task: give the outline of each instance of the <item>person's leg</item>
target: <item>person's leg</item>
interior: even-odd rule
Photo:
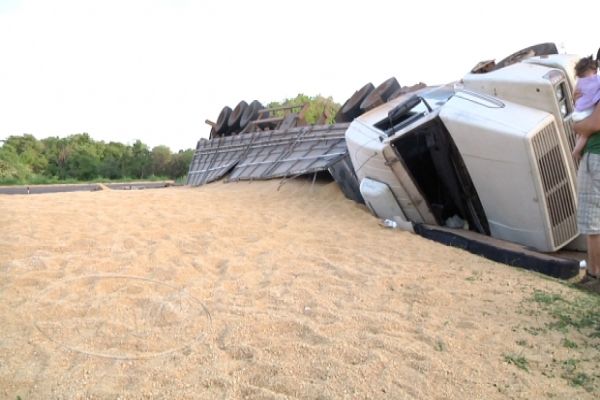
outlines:
[[[587,245],[588,249],[587,266],[587,273],[596,277],[600,277],[600,234],[596,234],[594,235],[587,235]]]
[[[579,167],[577,180],[578,200],[577,219],[579,231],[586,236],[586,241],[588,249],[587,256],[587,273],[593,276],[600,276],[600,154],[595,154],[585,153]]]

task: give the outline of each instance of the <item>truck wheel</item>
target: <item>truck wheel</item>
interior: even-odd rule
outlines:
[[[403,86],[392,93],[388,99],[388,101],[392,100],[406,94],[418,91],[419,90],[427,87],[426,83],[421,82],[420,83],[410,86]]]
[[[547,42],[527,47],[516,52],[510,55],[497,63],[495,69],[499,69],[515,63],[527,58],[534,56],[548,55],[553,54],[558,54],[558,50],[555,44],[551,42]]]
[[[380,84],[375,90],[375,91],[380,92],[379,93],[381,97],[384,101],[387,101],[394,91],[398,90],[400,88],[400,84],[398,82],[395,77],[392,77]]]
[[[507,57],[497,64],[495,69],[499,69],[516,63],[525,59],[535,56],[535,52],[530,49],[524,49]]]
[[[361,104],[360,107],[361,114],[370,110],[384,103],[385,102],[381,96],[380,95],[380,94],[375,91],[373,91],[367,96]]]
[[[233,133],[234,132],[238,132],[240,129],[240,120],[245,110],[247,109],[248,105],[243,99],[236,106],[230,114],[228,120],[227,124],[228,126],[228,130]]]
[[[359,116],[361,113],[361,104],[365,99],[375,88],[372,83],[368,83],[361,88],[352,95],[340,109],[341,116],[348,122]]]
[[[252,121],[257,119],[260,110],[265,108],[258,100],[254,100],[246,107],[240,119],[240,128],[241,130],[245,129],[248,124]],[[263,117],[269,117],[267,115]]]
[[[335,123],[342,123],[351,122],[351,120],[347,119],[342,113],[342,108],[340,108],[334,117]],[[344,104],[346,104],[345,102]]]
[[[218,136],[215,132],[215,130],[214,126],[212,126],[209,135],[209,139],[212,139],[217,137]]]
[[[214,130],[215,133],[225,135],[228,131],[228,124],[227,126],[228,119],[232,111],[230,107],[226,106],[221,110],[221,111],[217,120]]]
[[[392,77],[382,83],[369,94],[363,101],[360,106],[361,111],[365,112],[374,108],[386,102],[394,92],[400,88],[399,84],[395,77]]]

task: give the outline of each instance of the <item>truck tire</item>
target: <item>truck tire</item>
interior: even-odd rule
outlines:
[[[348,122],[359,116],[361,113],[361,104],[369,94],[376,89],[372,83],[368,83],[353,94],[340,109],[341,114],[346,121]]]
[[[551,42],[547,42],[527,47],[520,50],[510,55],[497,63],[495,69],[499,69],[515,63],[527,58],[534,56],[538,56],[554,54],[558,54],[558,50],[555,44]]]
[[[209,139],[212,139],[218,136],[215,132],[215,130],[214,126],[212,126],[209,135]]]
[[[392,94],[392,93],[400,88],[400,84],[398,82],[395,77],[392,77],[380,84],[375,90],[378,91],[380,95],[384,101],[387,101]]]
[[[252,121],[258,119],[259,111],[265,107],[258,101],[254,100],[246,107],[240,119],[240,128],[241,130],[245,129],[248,124]],[[264,116],[268,118],[268,115]]]
[[[227,122],[232,110],[229,106],[225,106],[221,111],[214,127],[214,133],[218,135],[223,135],[227,133],[228,133],[228,126]]]
[[[410,86],[403,86],[392,93],[388,99],[388,101],[392,100],[401,96],[404,95],[420,90],[427,87],[426,83],[421,82],[420,83]]]
[[[342,113],[342,108],[340,108],[334,117],[335,123],[342,123],[351,122],[351,120],[347,119]],[[344,104],[346,104],[345,102]]]
[[[230,114],[227,123],[229,132],[233,133],[240,131],[240,121],[243,114],[246,109],[247,109],[248,105],[243,99],[236,106]]]
[[[373,91],[364,99],[360,106],[360,108],[361,114],[370,110],[386,102],[383,99],[380,94],[375,91]]]
[[[400,88],[399,84],[395,77],[391,77],[382,83],[369,94],[363,101],[360,106],[361,111],[365,112],[374,108],[386,102],[394,92]]]

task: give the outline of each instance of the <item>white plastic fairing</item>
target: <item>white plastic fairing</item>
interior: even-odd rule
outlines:
[[[406,221],[406,218],[388,185],[369,178],[362,178],[360,185],[360,192],[364,199],[367,206],[375,216],[384,219],[394,219],[394,216]]]
[[[567,160],[562,148],[558,130],[552,114],[506,101],[501,107],[492,107],[469,94],[460,92],[445,104],[440,113],[440,117],[453,139],[462,156],[487,216],[492,236],[532,247],[540,251],[555,251],[573,239],[577,234],[575,202],[575,188],[567,167]]]
[[[570,87],[570,91],[573,92],[575,87],[576,78],[575,73],[575,66],[580,57],[572,54],[554,54],[552,55],[537,56],[528,58],[523,61],[525,63],[541,65],[552,68],[556,68],[561,70],[567,78]]]
[[[557,124],[561,146],[572,180],[576,181],[576,166],[570,154],[575,144],[575,133],[573,129],[573,123],[571,114],[573,110],[572,95],[569,89],[569,83],[562,69],[530,63],[529,60],[546,60],[539,57],[534,57],[524,62],[513,64],[503,68],[486,73],[470,73],[463,78],[464,88],[473,91],[490,95],[505,100],[552,114]],[[564,97],[559,100],[556,93],[562,93]]]

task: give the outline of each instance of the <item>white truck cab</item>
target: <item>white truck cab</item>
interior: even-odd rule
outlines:
[[[449,219],[457,216],[466,221],[465,227],[471,230],[547,252],[556,251],[577,237],[576,214],[576,169],[570,154],[574,142],[571,115],[573,109],[572,90],[574,78],[566,72],[576,56],[541,56],[538,63],[529,60],[533,54],[515,63],[503,62],[501,68],[468,73],[459,84],[425,90],[396,99],[355,119],[346,132],[346,140],[352,162],[359,180],[369,179],[369,187],[377,187],[377,191],[362,194],[369,206],[369,195],[379,196],[370,208],[379,217],[378,210],[401,210],[404,218],[415,223],[445,225]],[[393,207],[375,206],[382,201],[396,201]]]

